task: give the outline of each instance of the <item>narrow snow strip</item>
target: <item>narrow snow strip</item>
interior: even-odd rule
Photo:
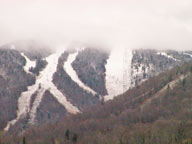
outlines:
[[[187,75],[182,75],[176,79],[174,79],[174,80],[170,82],[166,85],[160,90],[152,97],[146,100],[140,107],[143,111],[143,109],[144,107],[152,102],[152,100],[153,100],[161,96],[162,96],[163,93],[167,91],[166,90],[169,88],[172,89],[177,86],[178,83],[190,75],[190,73],[185,74]]]
[[[182,53],[191,57],[192,57],[192,54],[191,54],[184,52],[186,53]]]
[[[106,87],[108,92],[108,96],[104,96],[104,100],[107,101],[113,99],[114,97],[119,95],[123,93],[128,90],[131,84],[131,67],[132,55],[132,51],[128,49],[121,50],[117,49],[114,49],[111,53],[108,60],[107,59],[106,70]]]
[[[68,57],[67,61],[65,62],[63,67],[66,72],[71,78],[72,80],[85,90],[93,94],[94,95],[97,93],[89,87],[84,84],[79,78],[76,72],[73,68],[72,66],[72,62],[77,58],[75,57],[79,54],[78,53],[77,51],[76,53],[70,54]]]
[[[162,52],[157,52],[157,55],[161,55],[166,57],[175,61],[181,61],[177,59],[176,59],[171,55],[166,54],[168,53]]]
[[[20,54],[25,58],[26,62],[25,67],[24,65],[24,69],[26,73],[30,73],[31,74],[30,70],[29,72],[30,68],[34,68],[36,65],[36,61],[32,61],[23,53]]]
[[[69,113],[76,114],[80,112],[80,111],[77,107],[73,106],[70,102],[68,102],[66,98],[57,88],[54,84],[53,84],[51,88],[50,87],[50,91],[53,95],[58,101],[58,102],[64,106]]]
[[[17,119],[15,119],[13,120],[8,122],[6,128],[5,126],[4,131],[8,131],[10,127],[10,126],[14,125],[17,121]]]
[[[43,95],[45,91],[46,90],[42,88],[38,90],[37,95],[33,104],[32,108],[30,112],[30,116],[29,114],[30,118],[29,123],[32,124],[34,124],[35,120],[35,117],[37,109],[40,104],[43,97]]]
[[[27,89],[27,91],[23,92],[19,98],[18,101],[18,106],[17,115],[16,119],[13,120],[9,122],[8,123],[4,130],[7,131],[9,130],[10,126],[15,124],[21,117],[26,115],[29,112],[30,108],[30,102],[32,94],[35,93],[35,92],[37,89],[38,88],[37,85],[32,85],[34,86],[29,86]]]

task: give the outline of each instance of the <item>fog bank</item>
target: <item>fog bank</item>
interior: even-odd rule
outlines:
[[[112,48],[127,48],[131,49],[138,48],[176,49],[179,50],[187,49],[192,50],[192,4],[191,0],[115,0],[0,0],[0,45],[19,40],[32,39],[43,41],[53,44],[58,44],[67,43],[75,41],[96,45],[101,45],[101,47]]]

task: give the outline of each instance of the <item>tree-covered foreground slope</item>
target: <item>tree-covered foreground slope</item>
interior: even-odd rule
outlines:
[[[65,118],[60,122],[53,124],[48,123],[40,127],[36,127],[28,129],[18,135],[18,133],[14,135],[5,134],[1,134],[1,143],[11,143],[48,144],[46,143],[55,144],[68,144],[72,143],[85,144],[192,144],[192,63],[187,63],[185,64],[163,73],[146,81],[142,84],[128,91],[124,94],[106,103],[103,103],[96,107],[93,107],[85,111],[80,114]]]

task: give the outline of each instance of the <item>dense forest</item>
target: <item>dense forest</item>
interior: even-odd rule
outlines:
[[[121,96],[117,97],[113,100],[99,104],[79,114],[67,117],[65,117],[62,121],[55,123],[48,123],[38,127],[29,128],[22,132],[10,134],[1,132],[0,135],[0,144],[68,144],[72,144],[76,143],[81,144],[192,144],[192,63],[187,63],[185,64],[174,68],[166,72],[164,72],[155,77],[151,78],[140,85],[129,90]]]

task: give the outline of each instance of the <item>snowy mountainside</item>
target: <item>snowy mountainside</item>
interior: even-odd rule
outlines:
[[[138,50],[134,50],[133,53],[132,63],[131,74],[131,87],[135,86],[140,84],[149,78],[154,76],[162,72],[172,68],[176,66],[178,66],[186,62],[188,62],[192,60],[192,58],[191,51],[181,52],[171,50],[159,51],[150,49],[148,50],[140,49]]]
[[[103,100],[107,101],[125,92],[130,88],[138,85],[149,78],[156,75],[161,72],[165,71],[179,65],[192,60],[192,51],[181,52],[166,50],[168,51],[147,50],[141,49],[132,51],[128,49],[120,50],[116,49],[109,52],[103,51],[96,48],[83,48],[75,46],[73,51],[64,46],[61,50],[56,52],[48,51],[42,54],[36,50],[31,53],[22,47],[28,44],[17,44],[19,43],[6,46],[2,49],[0,49],[0,86],[3,86],[0,89],[0,107],[0,129],[8,130],[12,131],[21,130],[32,125],[38,125],[47,122],[54,122],[68,115],[82,112],[91,106],[103,103]],[[31,42],[31,46],[35,46]],[[18,84],[14,82],[18,80]],[[16,48],[20,46],[23,48]]]

